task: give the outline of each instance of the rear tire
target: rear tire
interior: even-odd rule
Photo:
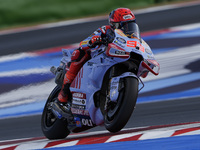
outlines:
[[[51,104],[56,97],[57,97],[60,90],[60,87],[58,86],[56,86],[51,93],[48,98],[43,111],[41,121],[41,126],[43,133],[44,134],[46,138],[51,139],[62,139],[64,138],[70,134],[70,131],[67,126],[67,121],[64,121],[56,118],[52,112],[49,108],[50,108],[50,102]]]
[[[114,106],[118,108],[113,108],[107,111],[104,116],[104,122],[105,128],[109,131],[114,133],[119,131],[125,126],[129,119],[135,107],[136,101],[137,101],[138,91],[138,79],[137,79],[133,77],[125,77],[127,78],[123,78],[124,86],[123,90],[122,88],[121,90],[118,97],[117,104]],[[108,113],[113,114],[112,117]]]

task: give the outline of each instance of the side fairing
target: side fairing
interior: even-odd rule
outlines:
[[[147,43],[142,39],[141,41],[142,41],[141,45],[144,47],[143,58],[146,59],[155,59],[154,55],[151,49]]]
[[[98,125],[102,124],[104,119],[103,118],[102,114],[99,108],[96,108],[94,103],[93,96],[95,92],[100,90],[102,85],[103,80],[106,73],[110,67],[121,61],[125,61],[127,59],[116,58],[110,59],[103,51],[101,55],[94,54],[92,59],[85,63],[81,70],[80,70],[78,74],[71,85],[71,91],[75,93],[80,93],[87,96],[85,97],[86,101],[86,108],[83,108],[85,109],[81,111],[74,109],[73,109],[75,113],[79,115],[83,115],[88,114],[94,124]]]
[[[101,89],[103,79],[105,75],[105,74],[110,67],[121,61],[118,60],[125,61],[125,59],[118,58],[109,59],[104,53],[100,55],[93,54],[93,58],[87,62],[86,62],[82,68],[79,72],[73,83],[72,82],[71,90],[76,90],[88,93],[89,94],[93,93]]]

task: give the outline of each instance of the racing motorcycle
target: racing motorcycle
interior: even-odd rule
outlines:
[[[56,86],[51,93],[48,98],[43,111],[41,122],[42,131],[48,139],[60,139],[64,138],[70,134],[70,132],[77,133],[97,126],[104,125],[107,130],[111,132],[118,132],[126,125],[135,107],[139,91],[144,87],[141,77],[145,78],[148,74],[150,72],[155,75],[159,74],[160,65],[155,59],[153,53],[148,45],[140,36],[139,28],[136,23],[133,23],[129,32],[125,34],[121,29],[115,29],[114,31],[115,37],[111,40],[103,40],[102,45],[91,50],[91,59],[85,63],[72,83],[70,88],[72,95],[72,102],[71,111],[74,116],[70,118],[62,111],[55,107],[55,100],[60,92],[64,76],[68,69],[67,65],[70,61],[72,51],[64,49],[62,50],[63,54],[59,68],[53,67],[51,68],[51,72],[55,74],[55,78]]]

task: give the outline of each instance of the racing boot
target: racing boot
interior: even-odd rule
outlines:
[[[70,89],[70,87],[71,83],[64,83],[62,86],[60,93],[58,95],[58,99],[61,103],[65,103],[64,104],[72,101],[72,95]]]
[[[57,118],[65,120],[68,120],[66,121],[70,124],[72,123],[74,118],[72,113],[71,110],[71,104],[70,102],[66,103],[62,103],[57,99],[59,98],[56,98],[53,103],[52,106],[52,110],[55,116],[57,116]]]
[[[73,80],[68,80],[68,79],[65,74],[64,83],[62,86],[60,93],[58,94],[58,98],[56,98],[55,102],[54,100],[53,109],[55,109],[57,112],[57,114],[55,114],[59,119],[64,118],[66,118],[68,121],[69,122],[73,121],[73,115],[71,111],[72,99],[72,95],[70,89],[71,81]]]
[[[72,53],[71,62],[69,68],[69,69],[65,75],[64,78],[62,87],[57,99],[54,104],[55,108],[56,108],[63,111],[61,112],[65,112],[65,113],[70,115],[73,116],[72,111],[71,113],[72,95],[70,91],[70,86],[74,79],[85,62],[90,59],[90,57],[89,53],[85,53],[84,51],[79,49],[80,50],[76,50]],[[59,117],[63,117],[58,115],[57,115]]]

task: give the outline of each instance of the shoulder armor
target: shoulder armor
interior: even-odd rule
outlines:
[[[106,34],[107,30],[112,28],[108,25],[104,25],[106,26],[102,26],[100,29],[103,34]]]

